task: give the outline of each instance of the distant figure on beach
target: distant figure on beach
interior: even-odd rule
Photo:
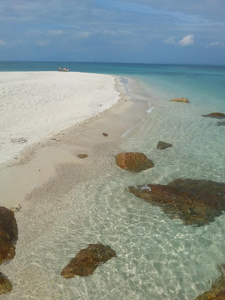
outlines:
[[[58,69],[59,71],[68,72],[69,70],[70,69],[64,68],[62,69],[60,66]]]

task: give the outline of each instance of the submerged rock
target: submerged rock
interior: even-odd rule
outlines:
[[[14,258],[15,254],[15,245],[18,238],[18,230],[16,220],[14,216],[14,212],[4,207],[0,206],[0,265],[5,262],[10,260]],[[12,286],[11,282],[7,279],[7,277],[0,272],[0,295],[3,294],[10,292],[12,290]]]
[[[109,135],[106,133],[102,133],[103,136],[107,137]]]
[[[225,114],[223,113],[217,112],[213,112],[215,113],[211,113],[206,115],[202,115],[203,117],[207,117],[221,119],[225,118]]]
[[[215,217],[220,216],[225,210],[225,184],[212,181],[203,180],[181,179],[177,179],[167,185],[151,184],[140,186],[130,186],[128,190],[138,197],[141,198],[150,203],[159,206],[171,219],[179,218],[182,220],[184,225],[193,225],[202,226],[214,221]]]
[[[220,126],[225,126],[225,121],[220,121],[222,122],[217,122],[217,124],[215,125]]]
[[[16,220],[14,216],[14,212],[4,207],[0,207],[0,264],[11,259],[15,256],[15,245],[18,238],[18,230]]]
[[[64,278],[71,278],[75,276],[76,275],[81,276],[85,276],[92,275],[97,267],[102,264],[109,260],[113,257],[116,257],[116,251],[112,250],[110,246],[106,245],[107,246],[100,244],[89,244],[88,248],[80,250],[77,254],[62,271],[61,274]]]
[[[1,264],[14,258],[15,254],[16,254],[15,248],[15,244],[9,241],[7,238],[0,236],[0,264]]]
[[[89,156],[87,154],[81,153],[83,154],[78,154],[78,157],[82,159],[87,158]]]
[[[222,275],[218,278],[216,280],[212,285],[210,290],[197,297],[195,300],[224,300],[225,298],[225,279],[224,270],[224,266],[220,266],[222,267],[218,267],[218,270],[221,274]]]
[[[179,97],[181,98],[175,98],[169,101],[174,102],[188,103],[189,103],[189,100],[188,99],[184,97]]]
[[[172,144],[161,141],[159,141],[157,145],[157,149],[165,149],[173,146],[172,145]]]
[[[5,294],[11,291],[12,289],[12,285],[8,278],[3,274],[0,271],[0,295]]]
[[[136,152],[130,152],[126,153],[120,153],[116,155],[116,163],[120,168],[128,170],[134,172],[140,172],[147,169],[154,167],[154,163],[149,159],[142,153]]]

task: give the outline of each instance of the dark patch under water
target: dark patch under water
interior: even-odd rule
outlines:
[[[220,216],[225,210],[225,184],[212,181],[203,180],[181,179],[177,179],[167,185],[163,185],[157,184],[158,185],[151,184],[139,186],[130,186],[128,190],[138,197],[141,198],[150,203],[159,206],[171,219],[180,218],[183,222],[184,225],[193,225],[202,226],[214,221],[215,217]]]
[[[116,257],[116,253],[110,246],[106,245],[107,246],[100,244],[89,244],[88,248],[80,250],[77,254],[62,271],[61,274],[64,278],[71,278],[75,276],[76,275],[81,276],[85,276],[92,275],[97,267],[102,264],[109,260],[113,257]]]

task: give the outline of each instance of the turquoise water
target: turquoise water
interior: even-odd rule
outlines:
[[[166,184],[176,178],[207,179],[225,183],[225,126],[217,126],[217,122],[222,120],[205,118],[200,115],[218,111],[225,113],[225,67],[201,66],[104,64],[48,63],[6,63],[0,67],[2,71],[46,70],[55,70],[58,66],[67,67],[72,71],[94,72],[120,75],[135,78],[139,83],[138,87],[126,84],[131,96],[148,103],[150,110],[146,112],[143,121],[124,134],[123,142],[116,151],[137,151],[145,153],[155,164],[154,168],[135,174],[124,171],[116,167],[113,157],[109,157],[107,163],[110,167],[104,176],[96,177],[72,191],[63,202],[67,203],[67,207],[58,214],[53,226],[47,229],[35,240],[31,242],[11,264],[14,288],[8,299],[116,299],[191,300],[210,288],[212,281],[220,276],[217,266],[225,263],[225,246],[224,242],[225,230],[225,215],[216,218],[214,222],[202,227],[184,226],[180,220],[171,220],[158,208],[139,199],[126,191],[127,186],[150,183]],[[117,253],[117,258],[111,260],[96,270],[93,276],[86,278],[77,277],[67,281],[59,275],[62,268],[81,248],[85,248],[87,244],[98,242],[110,245]],[[173,147],[162,151],[156,150],[159,139],[171,143]],[[177,97],[188,97],[190,104],[172,103],[168,100]],[[42,204],[37,204],[37,212],[42,210]],[[33,274],[33,278],[29,280],[29,274]]]

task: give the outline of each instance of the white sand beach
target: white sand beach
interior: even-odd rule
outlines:
[[[25,147],[62,130],[72,125],[79,123],[104,111],[109,108],[119,100],[119,92],[114,88],[115,84],[115,78],[109,75],[78,73],[73,72],[67,73],[63,72],[0,72],[0,126],[1,130],[0,141],[0,164],[10,159],[16,158],[19,151]]]

